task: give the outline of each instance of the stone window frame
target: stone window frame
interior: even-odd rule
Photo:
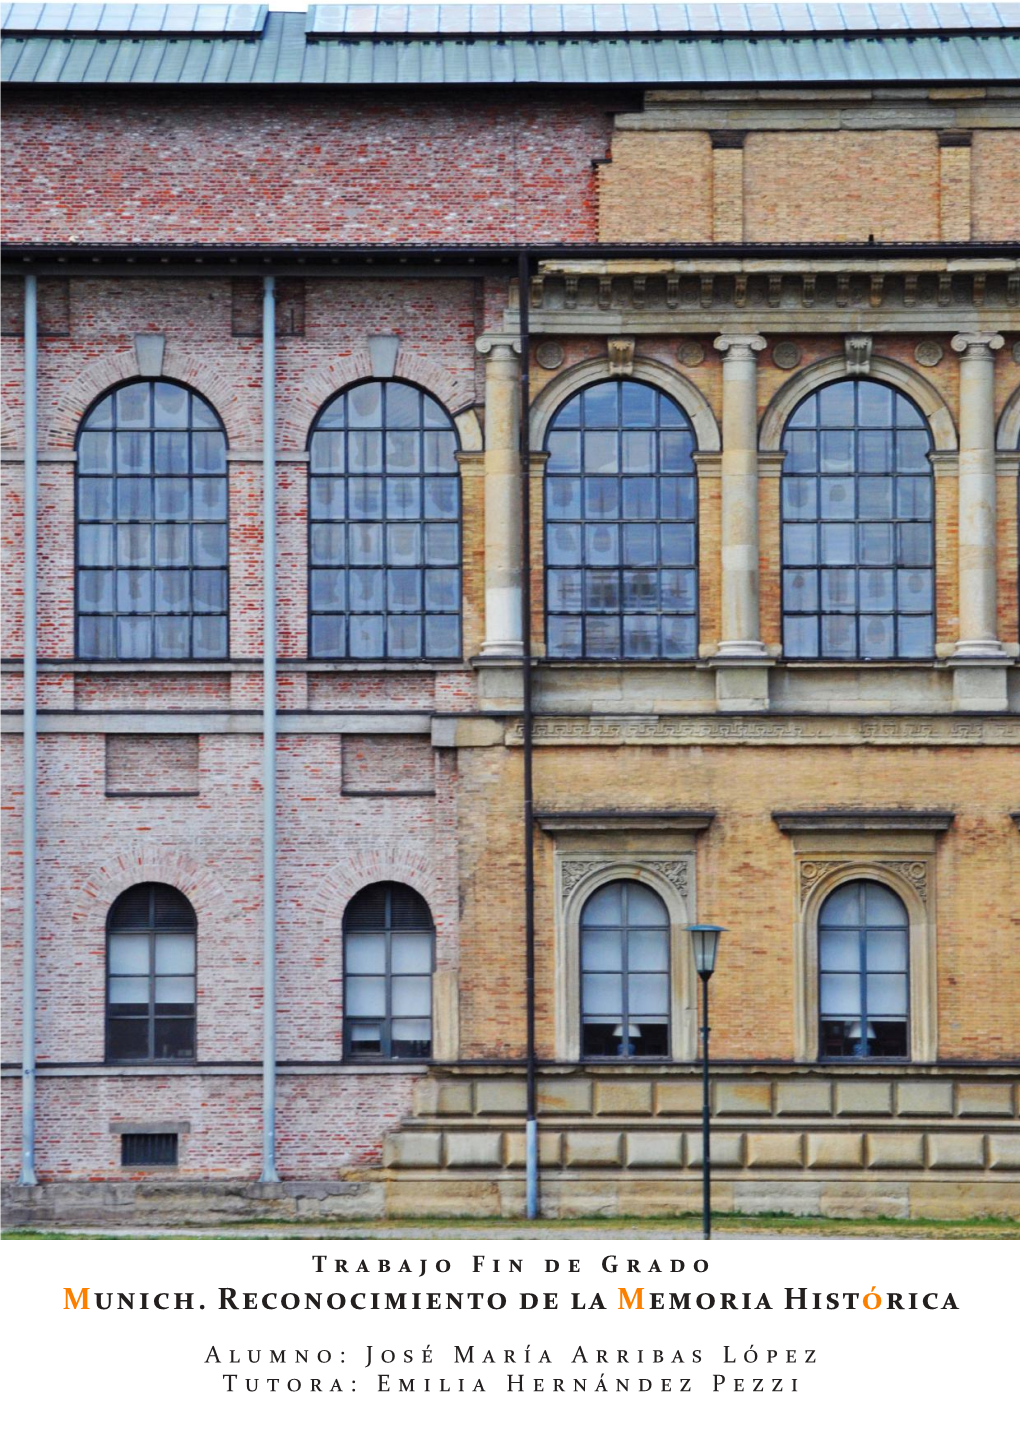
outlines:
[[[670,997],[669,1054],[657,1063],[689,1062],[697,1058],[697,987],[689,938],[685,929],[696,917],[696,854],[693,834],[677,834],[675,844],[669,845],[661,835],[643,836],[637,831],[600,830],[596,839],[594,828],[556,836],[554,863],[555,889],[555,1030],[557,1059],[576,1062],[582,1061],[580,977],[581,957],[581,917],[585,905],[594,892],[610,882],[630,880],[648,886],[663,901],[669,916],[670,946]],[[542,821],[543,829],[557,829]]]
[[[906,907],[909,927],[908,984],[909,1023],[907,1064],[932,1064],[938,1060],[935,830],[945,829],[935,825],[926,836],[913,831],[888,832],[880,837],[849,825],[820,837],[816,831],[793,832],[795,863],[794,982],[794,1061],[828,1067],[846,1065],[845,1060],[820,1057],[818,919],[823,904],[840,885],[850,881],[874,881],[889,888]],[[857,1058],[853,1064],[868,1064]]]

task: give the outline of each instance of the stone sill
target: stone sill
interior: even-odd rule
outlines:
[[[37,1082],[53,1078],[93,1078],[100,1079],[120,1078],[164,1079],[175,1076],[181,1080],[219,1078],[230,1076],[262,1078],[262,1063],[246,1063],[157,1065],[121,1067],[99,1063],[37,1064],[36,1074]],[[402,1075],[418,1077],[428,1075],[429,1063],[396,1063],[350,1064],[338,1062],[334,1063],[277,1064],[277,1076],[349,1076],[376,1075],[395,1076]],[[20,1063],[5,1063],[2,1069],[4,1079],[21,1080]]]

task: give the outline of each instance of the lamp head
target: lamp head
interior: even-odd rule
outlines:
[[[709,978],[714,972],[720,935],[728,928],[705,924],[697,924],[686,927],[691,935],[692,947],[697,974],[704,979]]]

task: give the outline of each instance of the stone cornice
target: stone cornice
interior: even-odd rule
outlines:
[[[533,722],[533,738],[536,745],[816,745],[927,746],[1020,745],[1020,716],[950,716],[910,717],[705,715],[696,717],[686,716],[610,717],[540,716]],[[522,744],[521,722],[515,721],[506,728],[508,745]]]
[[[823,832],[857,830],[880,831],[910,831],[941,832],[949,829],[956,814],[952,812],[933,812],[903,808],[883,810],[865,810],[826,808],[821,810],[792,812],[772,811],[772,818],[779,829],[785,832],[800,831]]]

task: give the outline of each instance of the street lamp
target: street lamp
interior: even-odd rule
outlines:
[[[702,984],[702,1028],[703,1099],[702,1122],[703,1144],[703,1234],[705,1239],[711,1238],[710,1171],[710,1115],[708,983],[714,971],[720,936],[726,928],[705,924],[689,926],[695,967]]]

